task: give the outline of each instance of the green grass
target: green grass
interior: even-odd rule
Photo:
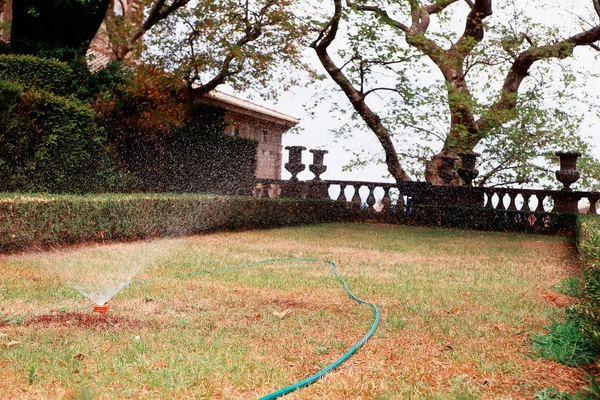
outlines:
[[[152,280],[123,290],[110,302],[108,317],[90,326],[81,322],[90,315],[92,304],[61,279],[60,271],[74,268],[89,257],[89,249],[83,248],[0,258],[0,321],[6,321],[0,327],[0,398],[256,398],[306,378],[343,354],[368,331],[372,318],[371,310],[350,300],[325,263],[284,261],[228,272],[183,276],[200,271],[212,271],[273,257],[309,257],[333,260],[355,295],[378,305],[383,317],[375,336],[340,369],[289,397],[307,399],[387,398],[463,398],[532,397],[536,391],[555,385],[564,391],[571,383],[583,379],[580,372],[553,374],[554,364],[532,357],[526,338],[545,327],[558,310],[542,296],[568,275],[565,266],[570,256],[568,240],[552,237],[365,224],[332,224],[262,231],[227,233],[126,244],[133,254],[143,254],[146,267],[136,278]],[[274,314],[291,310],[283,319]],[[81,269],[81,279],[92,272]],[[51,315],[55,322],[40,319]]]
[[[553,289],[562,294],[573,297],[578,298],[582,297],[582,283],[580,278],[576,276],[570,276],[561,280],[559,284],[553,286]]]
[[[563,364],[571,366],[588,365],[597,359],[598,349],[592,342],[585,340],[582,333],[582,324],[572,319],[568,319],[564,321],[554,321],[547,327],[548,333],[543,333],[537,334],[532,337],[533,347],[535,352],[542,357],[554,360]]]

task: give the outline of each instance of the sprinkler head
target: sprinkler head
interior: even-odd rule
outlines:
[[[98,305],[94,306],[93,312],[97,312],[98,313],[103,314],[107,313],[108,309],[108,306],[106,305]]]

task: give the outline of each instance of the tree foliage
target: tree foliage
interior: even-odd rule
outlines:
[[[587,111],[598,113],[593,100],[582,96],[582,85],[599,74],[572,60],[577,47],[595,48],[600,36],[598,0],[590,0],[587,19],[570,18],[578,23],[576,29],[562,26],[543,16],[550,6],[545,2],[523,4],[515,1],[503,2],[493,8],[491,0],[438,0],[428,4],[413,0],[346,0],[332,0],[334,7],[312,45],[329,76],[346,95],[354,109],[355,119],[336,133],[345,135],[349,129],[364,131],[365,124],[375,134],[383,149],[380,161],[385,162],[391,175],[398,181],[411,179],[409,175],[423,174],[428,181],[439,183],[443,156],[456,156],[462,152],[480,151],[483,155],[480,170],[484,184],[518,184],[544,179],[550,168],[548,163],[554,150],[565,148],[582,150],[589,156],[588,144],[576,134]],[[452,184],[461,184],[457,175]],[[586,171],[598,174],[599,168]],[[591,166],[589,158],[582,165]],[[359,157],[354,165],[364,163]],[[339,110],[347,107],[343,104],[338,104]]]
[[[121,15],[114,15],[106,20],[112,50],[117,59],[125,60],[133,54],[142,55],[144,62],[169,72],[187,83],[190,94],[195,97],[205,94],[226,82],[238,90],[252,86],[271,87],[273,82],[281,80],[283,76],[274,77],[283,66],[308,68],[301,63],[301,53],[308,24],[299,14],[300,6],[298,0],[249,0],[241,2],[232,0],[144,0],[141,7],[120,10]],[[294,83],[294,74],[285,74],[282,87]],[[270,94],[276,93],[273,89]]]
[[[18,0],[13,2],[12,7],[11,36],[10,34],[11,51],[18,54],[38,54],[45,51],[55,51],[60,49],[73,51],[81,56],[85,55],[86,50],[97,31],[105,16],[110,0]]]

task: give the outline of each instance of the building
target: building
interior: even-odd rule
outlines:
[[[8,43],[10,40],[10,24],[12,17],[12,1],[0,0],[0,42]]]
[[[226,135],[243,137],[253,139],[258,142],[257,151],[257,161],[256,178],[281,179],[282,153],[282,135],[288,130],[298,124],[299,120],[295,118],[277,111],[219,91],[213,91],[204,97],[203,102],[220,106],[226,110],[225,119],[228,126],[225,130]]]

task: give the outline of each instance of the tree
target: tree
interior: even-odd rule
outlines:
[[[15,0],[12,4],[12,15],[10,39],[12,52],[19,54],[38,54],[45,51],[55,51],[59,49],[66,49],[73,50],[83,56],[103,20],[111,0]],[[1,5],[5,1],[0,1]]]
[[[124,60],[137,51],[143,54],[144,61],[172,73],[177,80],[183,78],[188,84],[189,94],[192,99],[205,94],[226,82],[238,89],[244,89],[256,83],[265,87],[272,82],[279,66],[307,67],[301,63],[301,51],[307,25],[296,13],[299,9],[297,0],[247,0],[242,2],[234,0],[145,0],[139,8],[122,6],[117,12],[121,14],[106,19],[110,45],[117,60]]]
[[[496,162],[487,168],[484,181],[488,183],[494,173],[503,172],[518,182],[535,175],[526,160],[542,153],[534,150],[536,145],[568,144],[580,148],[585,145],[572,134],[580,122],[562,105],[546,105],[550,90],[564,101],[577,95],[573,89],[574,75],[564,63],[559,85],[545,74],[555,73],[556,66],[548,61],[571,59],[575,48],[586,46],[598,50],[600,6],[598,0],[591,0],[596,16],[581,32],[569,35],[557,27],[539,24],[514,0],[495,8],[499,16],[492,19],[493,8],[491,0],[438,0],[426,5],[417,0],[401,1],[347,0],[344,7],[341,0],[332,0],[335,8],[311,46],[330,77],[345,94],[359,118],[376,136],[382,146],[388,171],[398,181],[410,180],[408,156],[418,156],[422,161],[426,160],[425,179],[436,184],[441,184],[440,172],[443,157],[471,151],[486,144],[488,159]],[[407,140],[408,132],[415,133],[413,139],[420,143],[418,154],[410,153],[404,143],[399,149],[398,140]],[[344,47],[333,56],[330,48],[337,37],[343,33],[347,35]],[[387,96],[387,109],[376,109],[379,99],[371,100],[372,95]],[[441,149],[431,150],[431,139],[436,137],[442,141]],[[452,30],[459,18],[465,18],[462,27],[457,33]],[[444,125],[444,132],[435,131],[435,124]],[[432,68],[438,75],[434,78],[427,74]],[[452,183],[461,184],[457,175]]]

